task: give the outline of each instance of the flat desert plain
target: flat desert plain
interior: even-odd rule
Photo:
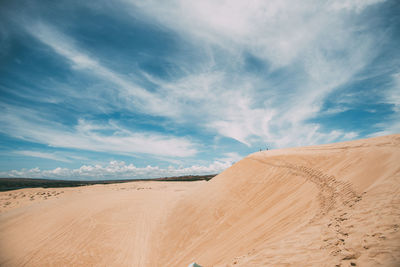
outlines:
[[[0,193],[0,266],[7,266],[187,266],[193,262],[203,266],[400,266],[400,134],[382,137],[325,145],[257,152],[238,162],[208,182],[144,182],[51,189],[23,189]]]

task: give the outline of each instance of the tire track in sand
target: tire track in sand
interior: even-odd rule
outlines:
[[[308,181],[314,184],[318,189],[318,202],[321,210],[311,219],[310,224],[316,224],[323,218],[328,217],[328,223],[321,226],[325,229],[321,231],[324,244],[321,248],[328,251],[330,256],[334,257],[338,260],[336,266],[341,266],[343,261],[350,262],[351,266],[357,266],[356,260],[361,254],[353,248],[345,247],[346,241],[349,237],[350,233],[349,228],[342,223],[350,218],[350,211],[356,203],[362,200],[361,196],[357,194],[353,188],[351,183],[337,180],[334,175],[328,175],[319,170],[305,166],[292,164],[287,162],[279,161],[279,164],[255,158],[248,158],[276,168],[283,168],[288,170],[292,175],[304,177]]]

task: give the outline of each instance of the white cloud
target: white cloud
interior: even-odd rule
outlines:
[[[348,111],[349,109],[350,111],[350,107],[341,106],[337,106],[337,107],[330,108],[322,112],[320,112],[320,115],[324,115],[324,116],[328,115],[332,115]]]
[[[331,1],[331,5],[330,7],[335,10],[339,10],[344,9],[344,10],[360,12],[365,8],[371,5],[383,2],[384,0],[333,0],[335,1]]]
[[[0,177],[14,177],[37,178],[70,179],[133,179],[167,177],[172,176],[195,175],[216,174],[231,166],[232,162],[228,161],[221,161],[217,160],[207,166],[193,165],[189,167],[172,167],[162,168],[155,166],[137,167],[132,164],[127,164],[122,161],[111,161],[106,164],[84,165],[76,169],[60,168],[60,167],[50,170],[42,170],[38,167],[30,169],[14,170],[4,172],[0,172]]]
[[[358,137],[358,133],[354,132],[349,132],[345,134],[344,133],[343,140],[351,140]]]
[[[338,141],[345,141],[353,139],[359,134],[353,131],[347,132],[340,130],[333,130],[325,132],[320,130],[320,125],[316,124],[300,124],[296,127],[290,128],[285,134],[280,137],[276,137],[274,140],[275,145],[278,147],[301,146],[308,145],[313,145],[330,143]]]
[[[393,105],[393,109],[395,111],[393,112],[400,113],[400,72],[393,75],[392,74],[393,85],[390,89],[386,91],[385,96],[385,102]]]
[[[125,0],[135,7],[134,12],[141,11],[148,15],[153,20],[158,21],[161,25],[169,27],[184,35],[194,37],[198,41],[221,45],[225,49],[249,49],[257,55],[262,56],[277,66],[288,65],[305,51],[314,49],[320,42],[327,43],[333,41],[332,46],[337,45],[343,36],[347,25],[343,25],[339,22],[343,19],[341,12],[343,8],[352,10],[354,9],[361,10],[370,5],[380,2],[375,0],[366,1],[352,0],[325,1],[313,0],[298,2],[279,0],[266,1],[260,0],[243,1],[239,0],[197,1],[174,0],[168,2],[156,0],[145,1]],[[321,37],[329,38],[324,41]]]
[[[342,131],[323,132],[318,125],[306,123],[309,119],[318,116],[325,98],[336,89],[352,80],[378,53],[374,48],[376,37],[374,32],[369,32],[366,25],[354,25],[354,16],[366,8],[381,1],[305,1],[298,3],[291,1],[191,1],[176,0],[167,2],[155,1],[126,1],[134,6],[134,12],[140,10],[152,21],[158,22],[159,26],[171,29],[202,47],[219,47],[230,59],[225,59],[224,63],[233,67],[216,71],[214,56],[209,59],[209,68],[197,73],[190,73],[184,77],[170,82],[156,81],[161,88],[167,88],[169,99],[175,99],[174,105],[180,114],[192,119],[197,116],[190,113],[186,101],[196,106],[196,111],[204,120],[204,124],[207,128],[221,135],[235,139],[249,146],[261,140],[287,146],[326,142],[348,134]],[[293,75],[282,78],[278,85],[273,85],[262,79],[262,75],[255,77],[244,73],[241,68],[244,63],[240,55],[244,51],[253,54],[268,66],[270,71],[294,68]]]
[[[375,127],[379,129],[378,131],[368,136],[372,137],[392,134],[396,134],[400,133],[400,73],[395,73],[397,74],[392,75],[392,85],[389,89],[385,91],[383,103],[387,104],[391,104],[392,108],[393,114],[387,117],[386,121],[376,124]]]
[[[224,162],[232,164],[242,159],[243,157],[236,152],[227,152],[229,153],[224,153],[224,157],[219,159],[217,161]]]
[[[0,132],[29,141],[40,143],[55,147],[70,148],[127,155],[133,155],[140,153],[163,156],[185,157],[195,155],[198,151],[194,148],[194,144],[185,138],[170,136],[147,132],[141,132],[137,133],[120,126],[112,121],[104,124],[98,124],[80,119],[75,127],[68,127],[53,121],[47,120],[39,113],[21,108],[16,108],[12,106],[2,105],[4,115],[0,117],[0,122],[2,125]],[[107,130],[109,134],[103,134],[101,130]]]
[[[14,154],[18,154],[26,156],[40,158],[49,159],[57,161],[66,162],[71,162],[71,160],[66,157],[61,156],[54,153],[50,153],[37,151],[23,150],[19,151],[13,151]]]
[[[400,117],[398,114],[395,120],[390,123],[380,124],[376,124],[375,126],[380,129],[382,129],[367,136],[370,137],[375,137],[388,135],[393,134],[399,134],[400,132]]]
[[[134,83],[132,80],[106,67],[97,59],[87,53],[77,45],[75,41],[68,36],[62,33],[55,28],[43,22],[28,23],[24,26],[30,34],[53,49],[57,54],[67,59],[77,71],[85,71],[89,74],[97,77],[104,81],[113,83],[117,86],[116,90],[116,94],[120,96],[120,99],[126,99],[126,107],[133,109],[140,109],[143,113],[158,115],[162,114],[164,116],[173,115],[175,110],[173,105],[169,105],[169,103],[164,100],[162,95],[158,95],[150,92]],[[108,91],[113,89],[107,88]]]

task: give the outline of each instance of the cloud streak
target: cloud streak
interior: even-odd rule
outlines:
[[[338,129],[325,133],[320,126],[306,122],[318,115],[327,96],[354,78],[377,55],[372,53],[376,36],[369,32],[359,35],[361,25],[355,25],[351,15],[357,13],[381,1],[327,1],[308,1],[297,4],[290,1],[249,1],[204,1],[195,3],[177,0],[167,4],[157,1],[127,1],[151,18],[155,18],[160,24],[177,32],[186,38],[205,46],[217,47],[225,52],[232,59],[223,63],[236,67],[216,72],[211,70],[216,67],[215,56],[209,62],[209,72],[189,75],[170,84],[159,84],[160,88],[174,88],[170,93],[174,99],[187,98],[206,95],[208,99],[196,98],[203,115],[206,113],[207,127],[221,135],[232,138],[248,146],[261,141],[272,142],[280,146],[309,144],[313,139],[315,142],[330,141],[332,136],[343,137],[347,134]],[[282,79],[271,77],[276,81],[264,80],[261,75],[255,77],[242,71],[245,62],[243,51],[251,54],[269,66],[269,70],[264,75],[286,69],[287,75]],[[178,101],[177,106],[187,111],[183,101]],[[190,95],[186,94],[190,87]]]
[[[78,71],[84,71],[91,75],[93,75],[106,82],[111,83],[117,86],[116,93],[120,95],[120,99],[126,98],[128,101],[127,107],[133,107],[138,108],[143,112],[157,115],[162,114],[166,116],[175,110],[173,107],[163,100],[162,95],[154,94],[136,84],[130,79],[124,77],[120,74],[106,67],[95,58],[86,53],[76,45],[76,42],[68,36],[62,33],[55,28],[44,22],[38,22],[36,23],[24,25],[27,31],[40,41],[50,47],[59,55],[63,57],[71,63],[72,68]],[[109,88],[107,90],[113,90]]]
[[[10,135],[17,135],[18,138],[29,141],[48,145],[52,147],[67,148],[71,148],[83,150],[105,152],[126,155],[133,155],[140,153],[163,156],[186,157],[195,155],[197,151],[192,143],[187,139],[146,132],[136,133],[128,129],[124,128],[113,122],[109,122],[104,124],[97,124],[80,119],[76,125],[72,128],[47,120],[34,112],[7,106],[5,108],[7,116],[1,116],[0,121],[3,126],[0,130],[0,132]],[[105,131],[107,134],[101,133]]]
[[[20,151],[14,151],[13,154],[17,154],[26,156],[31,157],[47,159],[53,160],[57,161],[70,163],[72,161],[67,157],[63,157],[65,156],[58,155],[55,153],[49,153],[37,151],[22,150]]]

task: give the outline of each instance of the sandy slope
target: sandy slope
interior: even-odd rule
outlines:
[[[6,206],[15,206],[3,211],[0,215],[0,266],[62,266],[69,265],[92,266],[149,266],[147,260],[153,244],[151,235],[155,226],[161,225],[172,206],[184,195],[201,182],[140,182],[123,184],[87,186],[76,188],[50,189],[27,189],[10,192],[4,192],[0,194],[1,204],[8,202],[15,202]],[[35,200],[30,200],[33,195]]]
[[[154,257],[159,259],[154,266],[161,266],[163,262],[167,262],[166,266],[184,266],[188,262],[194,261],[205,266],[333,266],[337,265],[378,266],[400,265],[400,135],[383,137],[329,145],[260,152],[249,156],[236,164],[206,184],[193,195],[180,202],[168,219],[167,224],[173,226],[166,229],[162,241],[163,251]]]
[[[193,261],[205,266],[400,266],[400,134],[384,137],[320,146],[259,152],[245,158],[209,182],[171,183],[154,182],[58,189],[29,189],[0,193],[0,266],[80,265],[115,266],[187,266]]]

